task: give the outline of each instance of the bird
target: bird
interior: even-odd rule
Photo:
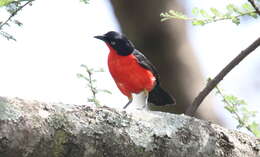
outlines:
[[[128,97],[128,101],[126,105],[122,108],[125,109],[132,103],[133,99],[133,94],[138,94],[142,92],[145,94],[147,103],[152,104],[158,106],[170,105],[170,104],[174,105],[176,102],[174,98],[163,89],[161,88],[159,79],[160,77],[154,65],[139,51],[135,47],[131,41],[127,39],[125,35],[114,31],[110,31],[103,35],[94,36],[94,38],[101,40],[106,44],[109,49],[108,60],[108,67],[109,71],[113,78],[115,83],[121,92],[123,94]],[[145,108],[146,102],[144,106]]]

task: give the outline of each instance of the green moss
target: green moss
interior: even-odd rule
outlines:
[[[58,130],[59,129],[69,128],[70,125],[68,124],[70,124],[67,117],[66,118],[65,114],[59,113],[58,113],[51,115],[48,119],[48,121],[51,127],[53,127],[53,128]]]
[[[68,137],[67,133],[63,130],[57,130],[55,133],[54,137],[54,141],[52,151],[53,157],[59,157],[64,156],[65,152],[65,147],[64,149],[65,145],[64,144],[68,141]]]

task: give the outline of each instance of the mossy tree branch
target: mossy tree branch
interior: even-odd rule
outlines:
[[[159,112],[135,111],[125,111],[113,109],[106,107],[99,107],[81,106],[65,104],[52,104],[42,103],[35,101],[27,101],[17,98],[11,99],[0,97],[0,156],[7,157],[92,157],[101,157],[105,156],[122,157],[150,156],[184,157],[188,156],[199,157],[206,157],[210,156],[219,157],[225,156],[238,157],[256,157],[260,155],[260,140],[236,131],[231,131],[214,124],[183,115],[177,115]]]

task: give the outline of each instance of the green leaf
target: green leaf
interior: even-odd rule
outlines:
[[[95,102],[95,99],[91,98],[86,99],[89,101],[87,102]]]
[[[112,92],[108,90],[104,89],[100,90],[99,91],[109,94],[112,94]]]
[[[258,19],[258,14],[256,13],[251,13],[248,15],[256,19],[257,17]]]
[[[217,17],[221,17],[223,15],[215,8],[210,8],[210,11]]]
[[[245,128],[256,136],[259,137],[260,137],[260,131],[259,124],[252,122],[252,117],[253,119],[256,115],[257,111],[250,111],[248,108],[247,103],[243,100],[236,97],[232,95],[224,95],[217,85],[215,88],[222,97],[224,102],[225,102],[226,106],[223,107],[232,114],[234,119],[237,120],[238,124],[236,127],[239,129],[240,128]]]
[[[226,7],[228,11],[233,12],[235,12],[239,14],[242,14],[242,12],[238,7],[233,4],[228,4],[230,5],[226,5],[228,6]]]
[[[226,7],[226,8],[228,11],[233,13],[235,9],[235,6],[232,4],[228,4]]]
[[[192,14],[196,16],[199,15],[200,9],[196,7],[192,9]]]
[[[5,6],[9,4],[15,0],[0,0],[0,7]]]
[[[159,21],[163,22],[168,20],[172,18],[168,18],[164,17]]]
[[[243,105],[247,105],[247,104],[244,100],[240,99],[239,101],[238,99],[238,104]]]
[[[238,110],[233,106],[229,105],[225,105],[227,106],[223,107],[231,113],[234,113]]]
[[[165,13],[161,13],[160,16],[162,17],[161,22],[171,19],[172,18],[167,12]]]
[[[196,26],[197,25],[201,25],[202,26],[206,24],[205,21],[201,20],[194,20],[193,22],[192,20],[192,25]]]
[[[232,17],[231,21],[237,25],[241,24],[240,23],[240,19],[237,17]]]
[[[245,114],[248,114],[249,113],[249,109],[248,111],[247,107],[243,106],[243,108],[242,106],[240,110]]]
[[[95,70],[92,68],[88,68],[89,73],[90,72],[94,72]]]
[[[104,69],[100,68],[102,69],[94,70],[92,71],[94,72],[104,72]]]
[[[14,20],[14,23],[18,25],[18,26],[22,26],[23,25],[20,21],[16,20]]]
[[[250,116],[246,114],[244,114],[242,118],[241,117],[241,121],[244,123],[247,123],[249,120]]]
[[[89,2],[89,0],[80,0],[80,2],[82,2],[86,4],[90,3]]]
[[[188,17],[182,13],[177,11],[171,10],[168,12],[174,17],[178,19],[187,19]]]
[[[170,10],[167,14],[167,12],[165,13],[161,13],[160,16],[162,17],[161,21],[163,21],[168,20],[173,18],[178,19],[186,20],[189,19],[187,16],[180,12],[172,10]]]
[[[243,3],[245,4],[242,4],[242,8],[243,8],[247,11],[254,11],[254,8],[250,5],[252,4],[247,3]]]
[[[200,12],[201,16],[202,16],[206,18],[210,18],[210,16],[205,10],[201,9]]]
[[[254,122],[252,122],[249,126],[252,131],[252,132],[255,136],[259,138],[260,136],[260,128],[258,123]]]
[[[16,39],[11,35],[6,32],[2,31],[0,31],[0,34],[8,40],[11,40],[16,41]]]
[[[78,72],[77,77],[81,78],[83,75],[79,73]]]
[[[249,111],[251,112],[251,116],[254,117],[256,117],[256,114],[259,112],[255,111]]]
[[[88,69],[88,68],[85,64],[81,64],[80,67],[82,67]]]
[[[232,95],[225,95],[224,98],[224,100],[230,103],[235,105],[236,103],[237,105],[237,99],[238,101],[237,97],[236,97]]]
[[[90,79],[82,74],[81,75],[80,73],[76,75],[78,76],[76,77],[81,78],[89,82],[90,80]]]

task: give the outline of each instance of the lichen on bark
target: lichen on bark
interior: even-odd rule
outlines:
[[[99,107],[83,106],[64,104],[43,103],[35,101],[28,101],[17,98],[8,98],[0,97],[0,156],[21,157],[99,157],[107,156],[120,157],[128,157],[145,156],[149,157],[164,156],[180,157],[191,156],[198,157],[219,156],[225,156],[238,157],[242,156],[255,157],[260,156],[259,146],[260,140],[236,131],[226,129],[212,123],[185,116],[159,112],[141,111],[137,110],[133,111],[114,109],[107,107]]]

